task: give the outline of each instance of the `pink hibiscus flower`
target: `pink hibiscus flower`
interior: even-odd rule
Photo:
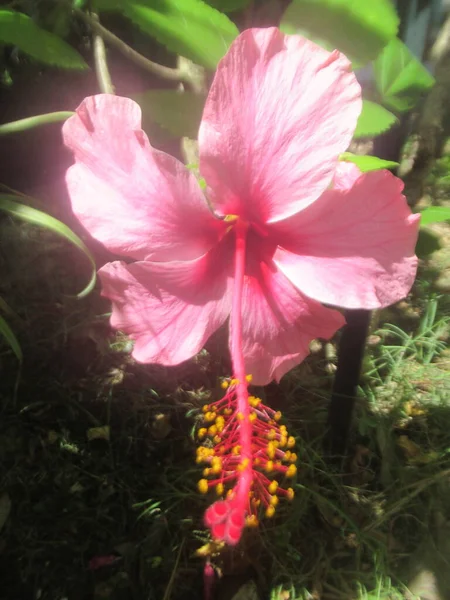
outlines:
[[[401,192],[403,183],[386,170],[362,175],[355,166],[338,160],[350,143],[361,108],[361,91],[347,59],[337,51],[330,53],[307,40],[272,29],[248,29],[237,38],[218,67],[206,103],[199,133],[200,171],[208,186],[206,192],[218,218],[210,210],[194,175],[176,159],[152,148],[142,128],[139,105],[128,99],[106,95],[87,98],[63,127],[65,144],[74,151],[75,163],[67,172],[67,184],[74,212],[89,232],[113,252],[136,262],[116,261],[99,270],[104,295],[112,301],[111,326],[127,333],[135,341],[133,355],[139,362],[175,365],[197,354],[214,331],[230,317],[230,348],[235,378],[218,410],[206,410],[214,422],[212,431],[205,429],[221,450],[218,454],[201,456],[220,477],[212,482],[221,493],[224,481],[237,481],[230,496],[209,508],[205,519],[216,538],[235,544],[250,513],[249,494],[260,465],[286,475],[291,467],[281,465],[287,452],[280,449],[289,438],[270,410],[248,395],[246,373],[252,373],[254,383],[262,385],[280,377],[307,356],[311,339],[331,337],[345,322],[341,314],[321,303],[350,308],[376,309],[397,302],[408,293],[416,274],[417,260],[414,253],[419,218],[412,215]],[[267,491],[278,487],[263,474],[258,479],[267,508],[277,503],[267,499]],[[265,440],[262,448],[252,436],[252,427]],[[225,434],[234,442],[225,447],[221,442]]]

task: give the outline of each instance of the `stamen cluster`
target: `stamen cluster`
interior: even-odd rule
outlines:
[[[246,415],[239,411],[236,393],[240,382],[236,379],[222,381],[222,388],[227,391],[222,399],[203,406],[203,426],[198,429],[197,436],[202,444],[197,450],[197,463],[207,465],[198,484],[199,491],[204,494],[213,489],[221,499],[208,508],[205,515],[205,524],[210,527],[213,538],[222,540],[233,546],[239,541],[244,526],[258,526],[261,514],[271,518],[275,513],[281,496],[291,500],[294,496],[293,488],[280,485],[279,479],[295,477],[297,471],[295,463],[298,457],[292,450],[296,440],[289,435],[285,425],[280,425],[281,413],[265,406],[260,398],[248,395],[249,410]],[[247,376],[246,386],[251,380],[251,376]],[[245,428],[250,435],[242,435]],[[248,440],[245,448],[242,440]]]

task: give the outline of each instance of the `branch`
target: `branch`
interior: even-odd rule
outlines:
[[[93,40],[93,51],[95,64],[95,68],[99,87],[101,92],[107,94],[114,94],[115,90],[111,78],[107,62],[105,45],[102,37],[94,31]],[[100,25],[97,14],[92,14],[91,19],[99,25]]]
[[[94,19],[79,9],[74,8],[74,13],[82,19],[92,30],[96,34],[109,44],[114,47],[126,57],[142,68],[162,78],[172,81],[189,83],[189,78],[185,73],[178,69],[168,67],[155,63],[133,49]]]

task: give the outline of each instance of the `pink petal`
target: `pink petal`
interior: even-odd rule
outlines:
[[[237,214],[260,222],[275,221],[293,214],[312,202],[326,189],[332,178],[339,154],[349,146],[361,108],[361,91],[347,59],[337,51],[330,53],[302,37],[284,35],[276,28],[245,30],[233,43],[228,53],[219,64],[205,107],[199,134],[201,172],[210,186],[215,208],[223,214]]]
[[[414,252],[417,237],[419,216],[412,214],[402,193],[403,183],[388,171],[366,173],[358,178],[350,176],[346,166],[346,173],[340,178],[336,189],[327,191],[313,204],[297,215],[272,227],[272,236],[277,234],[282,246],[275,251],[274,260],[280,269],[298,289],[308,296],[318,301],[343,307],[372,309],[387,306],[405,297],[411,288],[416,274],[417,262]]]
[[[309,343],[316,338],[330,338],[345,322],[343,316],[337,311],[325,307],[299,293],[283,274],[273,265],[263,262],[258,265],[255,261],[251,266],[244,290],[243,304],[242,308],[244,317],[243,322],[244,351],[246,371],[253,375],[253,382],[257,385],[265,385],[275,378],[278,382],[284,374],[303,360],[309,353]]]
[[[138,262],[128,265],[122,262],[115,262],[105,265],[99,272],[104,295],[112,301],[112,309],[111,326],[129,335],[135,341],[133,356],[138,362],[176,365],[190,358],[200,351],[209,337],[221,326],[229,315],[231,303],[231,280],[222,256],[215,250],[194,261],[161,263]]]
[[[64,143],[74,152],[76,163],[67,171],[66,180],[73,211],[86,229],[112,252],[139,260],[151,258],[155,260],[189,260],[201,256],[215,243],[224,225],[212,216],[194,176],[175,158],[152,149],[147,137],[141,128],[141,110],[133,100],[110,95],[99,95],[85,99],[73,116],[63,126]]]

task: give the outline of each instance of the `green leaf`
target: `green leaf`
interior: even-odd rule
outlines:
[[[450,207],[443,207],[430,207],[425,209],[420,213],[421,217],[420,225],[423,226],[434,223],[450,220]]]
[[[400,40],[394,38],[384,49],[374,63],[374,73],[376,85],[381,97],[382,103],[396,111],[401,112],[407,111],[414,107],[421,95],[432,87],[435,81],[433,77],[421,63]]]
[[[207,4],[220,11],[227,13],[244,9],[250,4],[251,0],[205,0]]]
[[[299,33],[330,50],[337,49],[344,53],[351,61],[360,65],[376,58],[384,46],[397,34],[399,19],[390,0],[371,0],[367,2],[360,0],[293,0],[284,14],[280,28],[286,33],[290,34]]]
[[[374,171],[382,169],[392,169],[398,167],[399,163],[382,159],[375,156],[363,155],[356,155],[349,152],[346,152],[340,155],[339,159],[345,161],[354,163],[359,168],[361,172],[365,172]]]
[[[25,131],[39,126],[64,121],[76,113],[69,111],[60,111],[58,112],[49,113],[26,118],[16,121],[7,123],[0,125],[0,136]]]
[[[79,54],[69,45],[57,36],[37,26],[30,17],[22,13],[8,10],[0,10],[0,42],[7,44],[16,46],[25,53],[37,60],[55,66],[71,69],[86,69],[87,65]]]
[[[209,69],[215,69],[219,61],[226,53],[231,43],[238,35],[238,29],[226,16],[200,0],[121,0],[123,13],[144,32],[155,38],[173,52],[183,56]]]
[[[142,109],[144,128],[147,121],[153,121],[177,137],[188,137],[196,140],[202,115],[205,98],[190,92],[179,92],[172,90],[151,90],[143,93],[134,95],[134,99],[138,102]]]
[[[380,105],[368,100],[363,100],[362,111],[358,120],[354,136],[355,139],[366,137],[371,137],[379,135],[387,131],[394,125],[398,123],[398,120],[396,116]]]
[[[23,354],[19,343],[14,333],[4,318],[0,314],[0,334],[6,341],[14,353],[19,362],[22,362],[23,358]]]
[[[91,264],[92,270],[91,279],[87,285],[76,297],[82,298],[91,292],[94,287],[96,279],[96,267],[94,258],[82,240],[66,225],[52,216],[17,201],[18,197],[13,195],[5,194],[0,194],[0,210],[4,210],[13,216],[28,222],[45,228],[53,232],[66,239],[83,252]]]

